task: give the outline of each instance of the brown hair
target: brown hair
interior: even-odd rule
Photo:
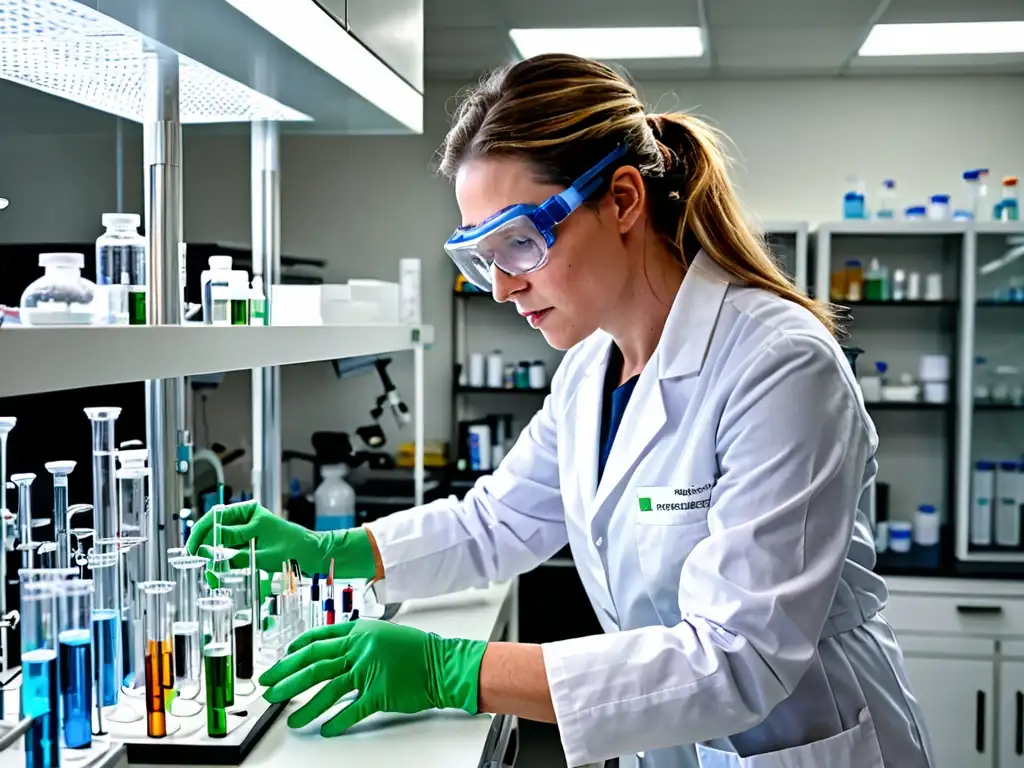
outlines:
[[[701,249],[730,274],[745,284],[762,288],[808,309],[834,334],[837,326],[831,310],[798,291],[780,268],[764,241],[748,226],[728,177],[727,158],[720,148],[720,134],[699,119],[680,113],[648,115],[635,88],[614,70],[598,62],[560,53],[533,57],[492,73],[462,99],[441,150],[440,172],[451,181],[466,160],[487,156],[523,157],[531,162],[543,182],[567,186],[620,144],[629,148],[620,164],[635,165],[645,178],[652,226],[674,249],[681,263]]]

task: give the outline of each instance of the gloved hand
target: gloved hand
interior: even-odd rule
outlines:
[[[288,647],[288,655],[259,677],[259,684],[269,687],[263,696],[271,703],[286,701],[321,683],[328,683],[287,719],[290,728],[304,727],[327,711],[345,695],[358,689],[359,697],[320,727],[321,735],[329,737],[339,735],[354,724],[376,712],[415,713],[434,708],[459,708],[470,714],[477,714],[479,670],[487,642],[444,638],[412,628],[372,619],[361,619],[340,624],[318,627],[303,634]]]
[[[280,518],[255,502],[241,502],[221,507],[214,507],[196,522],[186,544],[189,553],[211,557],[214,540],[214,518],[220,525],[220,546],[231,548],[247,547],[250,540],[256,539],[256,567],[271,573],[279,571],[283,562],[296,560],[303,572],[327,574],[332,557],[335,562],[335,577],[373,579],[376,571],[374,548],[367,531],[362,528],[327,532],[315,532]],[[249,567],[249,554],[247,550],[236,555],[231,562],[231,567]]]

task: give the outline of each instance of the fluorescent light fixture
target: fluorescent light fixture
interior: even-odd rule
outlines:
[[[1024,21],[880,24],[874,26],[857,54],[863,57],[892,56],[964,55],[1024,53]]]
[[[8,207],[9,203],[9,200],[5,198],[1,197],[0,198],[0,210],[3,210]]]
[[[512,29],[509,34],[517,49],[524,58],[546,53],[566,53],[594,59],[609,60],[654,59],[663,58],[696,58],[703,55],[704,49],[702,34],[699,27],[658,27],[596,28],[556,28]]]
[[[423,96],[361,44],[313,0],[226,0],[229,4],[328,74],[414,132],[423,133]]]
[[[0,77],[105,112],[141,123],[145,115],[145,73],[146,47],[152,47],[151,41],[132,28],[74,0],[0,0]],[[180,114],[183,123],[211,123],[265,121],[306,121],[312,118],[179,53]]]

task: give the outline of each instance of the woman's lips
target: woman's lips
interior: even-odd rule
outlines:
[[[531,327],[537,329],[544,319],[551,310],[549,308],[541,310],[526,312],[524,315]]]

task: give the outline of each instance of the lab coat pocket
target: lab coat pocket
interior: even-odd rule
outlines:
[[[636,512],[634,529],[640,570],[643,575],[647,591],[662,621],[670,625],[678,622],[680,613],[678,604],[679,586],[683,563],[697,544],[709,535],[706,505],[683,509],[660,508],[655,504],[650,509],[644,509],[645,489],[639,489],[640,509]]]
[[[737,755],[697,745],[699,764],[702,768],[883,768],[884,764],[870,712],[865,708],[860,712],[858,725],[835,736],[793,748],[742,758]]]

